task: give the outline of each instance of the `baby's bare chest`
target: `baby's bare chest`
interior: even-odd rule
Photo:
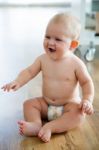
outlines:
[[[71,63],[67,64],[65,63],[53,64],[49,63],[45,65],[43,65],[43,69],[42,74],[43,72],[43,77],[48,78],[53,80],[66,81],[75,80],[76,76],[75,72],[75,68]]]

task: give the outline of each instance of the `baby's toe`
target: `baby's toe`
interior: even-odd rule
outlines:
[[[18,124],[21,126],[25,124],[25,121],[21,120],[22,121],[18,121]]]
[[[50,140],[51,135],[51,131],[47,131],[42,129],[41,130],[38,135],[38,136],[41,140],[45,142],[49,142]]]
[[[49,142],[50,138],[51,137],[49,137],[45,134],[41,137],[42,141],[47,142]]]
[[[43,131],[42,129],[41,129],[38,134],[39,139],[40,138],[43,137],[44,132]]]
[[[19,128],[19,134],[22,135],[23,135],[23,129]]]

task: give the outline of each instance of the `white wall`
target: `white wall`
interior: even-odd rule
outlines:
[[[51,3],[64,2],[70,2],[72,0],[53,0],[55,1],[51,0],[0,0],[0,2],[7,3],[11,3],[22,4],[35,3],[33,4],[38,3]]]

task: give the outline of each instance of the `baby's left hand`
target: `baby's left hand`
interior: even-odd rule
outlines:
[[[81,109],[82,113],[87,113],[85,114],[89,115],[93,114],[94,111],[93,106],[91,102],[87,100],[86,100],[84,101],[83,101],[81,105]]]

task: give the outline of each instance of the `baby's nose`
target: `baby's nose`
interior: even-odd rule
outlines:
[[[54,45],[55,44],[55,40],[54,39],[50,39],[49,42],[50,45]]]

